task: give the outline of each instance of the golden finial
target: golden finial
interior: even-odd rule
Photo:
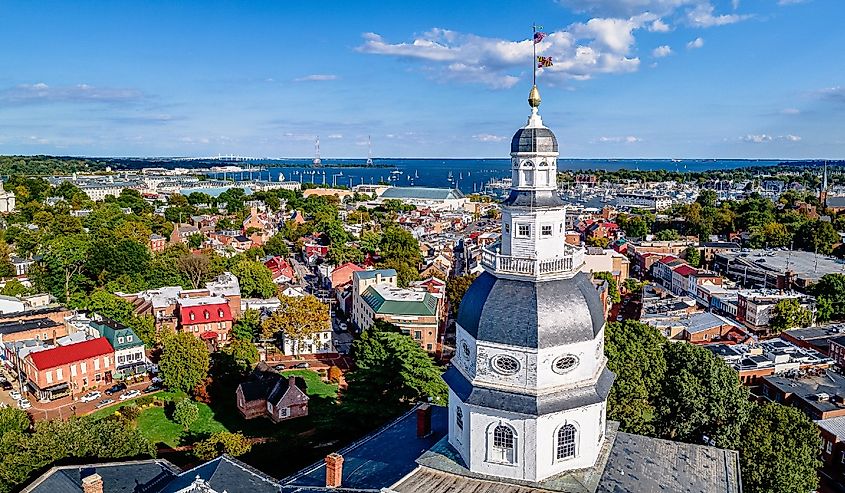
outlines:
[[[541,100],[540,94],[538,89],[536,85],[534,85],[531,90],[528,99],[529,105],[533,108],[539,107]]]

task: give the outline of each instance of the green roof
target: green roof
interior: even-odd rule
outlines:
[[[368,287],[361,296],[364,301],[377,314],[431,316],[436,316],[437,305],[438,301],[434,296],[427,292],[419,292],[383,285]]]
[[[143,342],[130,327],[123,326],[112,321],[102,322],[91,321],[90,324],[99,332],[101,336],[106,338],[116,352],[117,351],[134,347],[143,346]],[[119,342],[121,337],[123,342]]]

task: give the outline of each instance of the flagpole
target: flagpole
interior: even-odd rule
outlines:
[[[533,57],[532,61],[533,75],[533,85],[536,86],[536,72],[537,66],[536,47],[537,43],[535,38],[537,30],[536,23],[532,23],[532,30],[533,32],[531,40],[533,49]]]

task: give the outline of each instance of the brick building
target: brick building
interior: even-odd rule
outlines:
[[[65,346],[60,346],[28,354],[23,360],[23,369],[28,381],[28,385],[39,400],[43,399],[52,400],[74,393],[78,393],[110,383],[114,369],[114,350],[106,338],[101,337]]]

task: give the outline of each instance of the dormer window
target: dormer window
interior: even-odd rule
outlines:
[[[126,337],[127,342],[132,342],[133,340],[133,336],[130,335]]]
[[[205,310],[204,313],[204,317],[206,320],[210,318],[210,314],[208,310]]]
[[[190,320],[195,320],[195,315],[192,311],[189,316]]]
[[[219,309],[218,312],[218,316],[222,318],[223,316],[224,318],[224,311],[221,309]]]
[[[120,344],[124,343],[124,337],[120,336],[122,337],[118,337],[118,343]]]

